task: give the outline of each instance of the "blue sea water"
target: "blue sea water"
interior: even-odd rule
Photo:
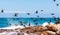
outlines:
[[[58,18],[53,19],[55,18],[0,18],[0,28],[7,27],[11,25],[9,24],[18,24],[19,26],[21,20],[25,25],[29,23],[32,23],[30,24],[35,25],[37,22],[39,26],[40,25],[41,25],[45,22],[51,22],[56,23],[58,20]]]

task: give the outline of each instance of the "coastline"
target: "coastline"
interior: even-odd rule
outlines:
[[[59,29],[54,27],[56,27],[55,24],[50,23],[49,25],[46,21],[45,24],[43,24],[42,26],[27,26],[28,27],[20,26],[20,25],[17,25],[17,26],[10,26],[10,27],[2,28],[0,30],[3,30],[3,32],[0,33],[0,35],[5,35],[6,34],[7,35],[8,32],[8,35],[14,34],[15,33],[15,34],[18,34],[18,31],[22,35],[23,33],[24,35],[29,35],[29,34],[32,34],[32,35],[38,35],[38,34],[41,34],[42,35],[45,34],[48,35],[48,32],[49,34],[57,34],[55,32],[53,32],[54,29],[56,31],[55,29]],[[37,30],[37,32],[35,31],[35,33],[34,33],[35,28]],[[51,29],[52,31],[49,30]],[[51,26],[52,28],[50,28]],[[42,32],[41,30],[43,30]],[[45,27],[48,26],[48,27]],[[40,32],[39,31],[40,30]],[[46,25],[45,24],[46,24]],[[49,28],[50,28],[50,29]],[[55,29],[54,28],[55,28]],[[4,31],[5,30],[5,31]],[[31,30],[32,30],[32,31]],[[27,32],[28,31],[28,32]],[[50,33],[51,32],[51,33]]]

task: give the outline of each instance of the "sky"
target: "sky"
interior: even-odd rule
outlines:
[[[4,13],[2,13],[0,12],[0,17],[14,17],[14,13],[18,13],[18,16],[16,17],[36,17],[38,15],[41,17],[52,17],[51,14],[51,13],[55,13],[55,15],[53,16],[60,17],[60,5],[58,6],[56,6],[56,4],[60,4],[60,0],[56,0],[56,2],[55,2],[52,0],[0,0],[0,11],[3,9],[4,9]],[[36,15],[35,12],[37,9],[39,13]],[[28,16],[28,15],[25,14],[29,12],[30,13],[32,14]],[[43,12],[40,11],[43,10]]]

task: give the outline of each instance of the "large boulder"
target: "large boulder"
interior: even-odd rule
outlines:
[[[45,31],[50,35],[56,35],[56,32],[50,31]]]

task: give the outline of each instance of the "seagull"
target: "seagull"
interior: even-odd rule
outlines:
[[[55,4],[58,6],[59,6],[59,4]]]
[[[3,13],[4,11],[2,8],[1,12]]]
[[[55,2],[57,0],[52,0]]]
[[[17,16],[19,14],[15,13],[14,16]]]
[[[43,11],[42,9],[41,11]]]
[[[38,24],[39,23],[35,23],[36,27]]]
[[[51,15],[54,15],[54,13],[51,13]]]
[[[36,9],[36,14],[38,14],[38,11]]]
[[[30,13],[27,13],[27,15],[30,15]]]
[[[35,22],[39,20],[34,19],[33,21]]]
[[[38,18],[40,17],[38,16],[37,16]]]

